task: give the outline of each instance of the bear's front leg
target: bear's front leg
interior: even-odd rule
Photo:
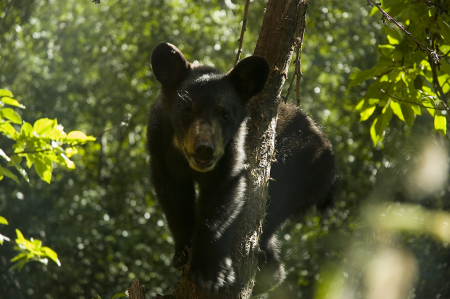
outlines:
[[[242,174],[227,178],[215,178],[214,183],[198,181],[200,190],[198,208],[198,220],[194,234],[194,238],[192,252],[192,260],[190,265],[189,274],[193,287],[202,292],[207,293],[215,293],[227,291],[234,286],[235,280],[235,275],[230,254],[230,248],[234,230],[236,219],[242,209],[244,201],[245,182],[245,178]]]
[[[159,202],[166,217],[167,222],[175,243],[175,251],[172,262],[174,267],[178,269],[182,268],[188,261],[188,251],[192,244],[193,235],[195,224],[195,191],[192,179],[180,177],[174,177],[168,169],[164,160],[160,159],[154,158],[151,165],[152,169],[152,180],[155,192]]]

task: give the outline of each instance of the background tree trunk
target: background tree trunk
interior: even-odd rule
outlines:
[[[248,122],[248,133],[246,142],[247,168],[247,182],[246,203],[240,217],[234,237],[231,252],[236,274],[236,287],[232,294],[209,296],[194,293],[184,273],[174,293],[177,298],[250,298],[254,283],[254,278],[257,270],[259,246],[259,237],[262,231],[262,224],[264,219],[271,162],[274,157],[274,143],[278,106],[282,89],[286,79],[293,52],[296,45],[303,42],[303,35],[306,25],[305,18],[307,7],[307,0],[269,0],[254,55],[265,57],[268,61],[271,69],[268,81],[264,89],[257,97],[253,98],[249,106],[250,118]]]

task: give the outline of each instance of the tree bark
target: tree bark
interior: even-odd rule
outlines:
[[[243,210],[238,220],[237,228],[234,234],[231,252],[236,276],[236,287],[231,294],[211,295],[197,294],[191,287],[184,273],[174,292],[175,298],[238,298],[243,299],[250,298],[254,284],[254,279],[258,266],[259,240],[265,213],[265,207],[268,195],[268,187],[271,163],[274,158],[275,152],[274,144],[278,107],[283,86],[287,78],[288,70],[295,47],[298,43],[302,44],[304,31],[306,26],[305,18],[307,7],[307,0],[269,0],[267,6],[261,30],[254,53],[254,55],[265,57],[268,61],[271,68],[271,73],[264,89],[260,94],[252,99],[249,105],[248,131],[245,150],[247,157],[247,181],[246,202]],[[188,270],[187,266],[184,271]]]

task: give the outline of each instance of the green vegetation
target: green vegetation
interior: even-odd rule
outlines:
[[[0,77],[1,99],[0,147],[9,159],[16,159],[18,166],[7,162],[3,153],[0,162],[3,178],[0,183],[0,219],[2,236],[14,236],[16,227],[27,237],[37,238],[57,253],[62,266],[32,262],[24,265],[21,271],[8,271],[17,252],[5,241],[0,249],[0,295],[11,298],[94,298],[97,293],[104,299],[123,292],[136,277],[145,285],[149,295],[170,292],[180,275],[171,268],[172,240],[149,184],[148,158],[144,147],[148,105],[157,97],[158,85],[149,68],[151,50],[160,42],[170,42],[180,48],[190,61],[199,60],[225,70],[233,66],[245,5],[226,0],[192,1],[151,0],[111,2],[104,0],[98,6],[89,1],[65,1],[35,0],[2,2],[0,18]],[[450,206],[448,137],[449,59],[449,29],[448,1],[416,1],[384,0],[380,6],[419,41],[440,55],[440,65],[391,21],[383,25],[380,11],[367,5],[367,0],[353,1],[311,1],[307,16],[307,28],[302,53],[301,107],[323,126],[336,151],[339,180],[335,208],[322,216],[312,210],[301,224],[285,226],[280,234],[282,253],[287,261],[288,280],[272,294],[271,298],[337,298],[339,293],[347,298],[364,298],[387,275],[409,277],[402,290],[408,289],[406,297],[450,298],[448,232]],[[264,1],[252,1],[250,7],[241,58],[252,54],[264,12]],[[24,130],[38,130],[41,122],[53,132],[57,146],[48,139],[34,136],[33,149],[52,146],[57,152],[10,154],[32,150],[19,141],[24,123],[18,119],[30,122]],[[98,139],[76,147],[78,154],[73,156],[73,144],[81,141],[68,141],[57,124],[62,122],[67,131],[79,130]],[[17,170],[33,166],[35,170],[27,171],[28,185]],[[71,172],[66,169],[71,163],[58,153],[62,153],[77,166]],[[10,98],[20,102],[26,109],[14,105]],[[34,249],[44,248],[35,238]],[[399,267],[407,272],[395,272]]]

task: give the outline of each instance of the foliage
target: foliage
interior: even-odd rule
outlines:
[[[21,160],[25,157],[28,169],[34,164],[35,170],[41,179],[50,184],[52,176],[52,161],[71,169],[75,169],[75,164],[69,158],[77,153],[75,145],[83,144],[89,141],[94,141],[95,137],[87,136],[82,131],[73,131],[68,134],[65,133],[62,126],[58,124],[56,119],[52,120],[47,118],[43,118],[36,121],[33,126],[27,122],[22,122],[21,116],[11,108],[0,108],[0,132],[3,135],[15,141],[12,147],[14,151],[8,156],[2,148],[0,148],[0,156],[8,162],[8,165],[14,166],[17,170],[28,183],[30,182],[26,171],[21,165]],[[11,91],[0,89],[0,107],[2,107],[6,104],[21,108],[26,108],[16,100],[14,100]],[[19,183],[18,177],[5,167],[0,166],[0,180],[2,180],[4,175],[14,180]],[[20,129],[18,132],[11,123],[21,125]],[[69,146],[64,149],[63,146]]]
[[[389,16],[401,20],[403,24],[401,29],[392,23],[384,28],[388,43],[378,46],[380,53],[380,58],[377,64],[370,69],[363,71],[356,70],[350,78],[349,88],[360,84],[366,80],[374,78],[360,102],[356,105],[355,109],[360,112],[361,121],[367,121],[373,114],[370,134],[375,145],[381,141],[385,130],[394,114],[411,128],[413,126],[416,116],[421,115],[423,110],[428,112],[434,119],[434,129],[445,137],[447,128],[447,120],[450,109],[448,105],[448,100],[450,88],[450,62],[448,54],[450,53],[450,17],[445,12],[445,6],[448,12],[448,4],[444,1],[437,1],[430,4],[425,1],[416,1],[408,5],[408,9],[405,9],[405,1],[401,0],[381,1],[381,5]],[[442,58],[438,62],[431,51],[424,50],[428,45]],[[378,7],[373,7],[371,15],[378,13]]]
[[[21,270],[29,260],[36,260],[41,262],[47,264],[47,257],[51,259],[60,266],[61,264],[58,259],[57,255],[53,250],[48,247],[42,247],[42,242],[39,240],[35,240],[33,239],[29,240],[25,239],[20,230],[16,229],[17,236],[15,250],[20,251],[18,255],[11,259],[12,262],[17,262],[9,269],[11,270],[16,269]]]
[[[28,261],[38,261],[44,264],[48,263],[47,257],[51,259],[60,266],[61,265],[56,253],[51,248],[47,247],[42,247],[42,241],[35,239],[26,240],[20,230],[16,229],[17,239],[15,240],[16,246],[13,248],[20,253],[11,259],[11,262],[17,262],[8,269],[12,270],[17,269],[20,271]],[[0,234],[0,245],[3,245],[3,241],[10,241],[9,238]],[[5,218],[0,216],[0,224],[9,225]]]
[[[13,98],[13,94],[9,90],[0,89],[0,131],[2,139],[2,144],[5,144],[5,136],[15,142],[12,146],[13,152],[7,155],[4,150],[0,147],[0,156],[8,162],[7,166],[0,166],[0,181],[5,176],[10,178],[19,183],[18,177],[6,167],[15,167],[25,180],[30,183],[28,175],[24,168],[20,165],[24,157],[29,169],[34,163],[34,168],[41,179],[50,184],[53,168],[51,163],[53,162],[63,165],[70,169],[74,169],[75,165],[69,158],[77,152],[74,146],[80,144],[95,140],[95,137],[87,136],[82,132],[78,131],[73,131],[67,134],[63,131],[62,126],[58,125],[57,120],[52,120],[45,118],[40,119],[35,122],[33,126],[27,122],[23,122],[21,116],[11,108],[4,108],[5,104],[16,107],[26,108]],[[47,257],[51,259],[60,265],[57,255],[53,250],[48,247],[42,247],[42,241],[35,239],[26,240],[20,230],[16,229],[17,238],[15,241],[16,245],[14,249],[20,252],[10,260],[15,263],[9,270],[17,269],[21,270],[28,261],[37,261],[47,264]],[[0,244],[3,244],[3,240],[8,240],[10,239],[0,234]],[[4,217],[0,217],[0,224],[9,224]],[[11,124],[21,125],[20,130],[16,131],[15,127]],[[70,146],[64,149],[64,145]]]

